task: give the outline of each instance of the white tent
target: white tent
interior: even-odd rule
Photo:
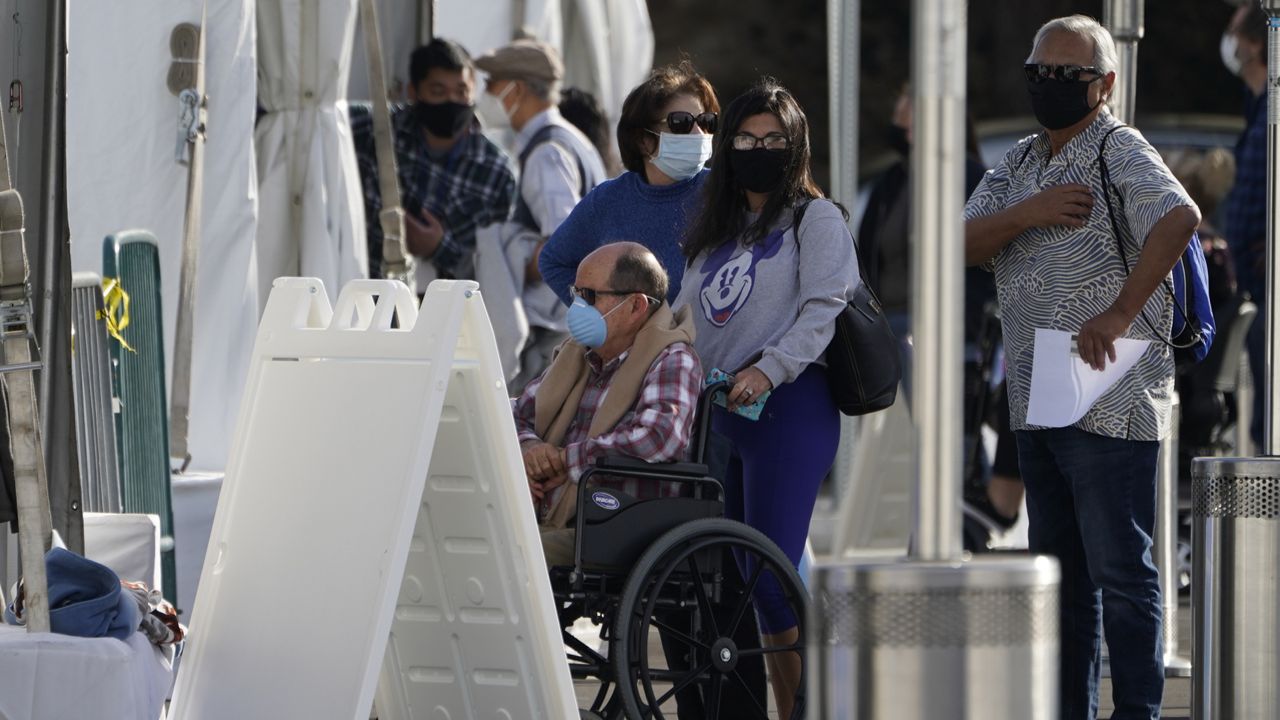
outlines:
[[[166,361],[172,357],[187,170],[176,162],[179,102],[166,87],[172,29],[181,22],[200,24],[202,0],[172,0],[163,3],[72,0],[68,4],[66,173],[73,270],[102,272],[102,243],[104,236],[127,228],[145,228],[154,232],[160,244]],[[194,468],[220,470],[224,466],[259,315],[254,251],[257,193],[251,137],[255,103],[254,0],[207,0],[207,93],[210,98],[192,375],[190,446]]]
[[[367,275],[367,252],[362,195],[345,100],[356,15],[355,0],[260,0],[257,4],[259,67],[258,100],[267,113],[260,119],[255,134],[260,190],[260,216],[258,228],[259,296],[265,302],[273,280],[280,276],[317,277],[332,289]]]
[[[528,0],[518,3],[507,0],[469,0],[465,2],[438,2],[435,34],[457,41],[475,56],[510,41],[517,26],[526,28],[561,51],[566,67],[566,86],[578,86],[595,94],[613,122],[617,118],[625,95],[644,78],[653,63],[654,41],[645,0]],[[419,8],[423,0],[386,0],[379,15],[388,88],[394,93],[408,83],[408,55],[419,43]],[[356,48],[353,58],[348,97],[363,99],[369,98],[367,67],[362,47]],[[518,25],[514,14],[521,5],[525,11]]]

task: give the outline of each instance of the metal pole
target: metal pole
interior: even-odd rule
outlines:
[[[1264,431],[1262,455],[1275,456],[1280,449],[1280,424],[1276,423],[1275,413],[1280,404],[1280,384],[1277,380],[1277,370],[1276,344],[1280,334],[1280,313],[1276,312],[1277,284],[1280,280],[1280,256],[1277,252],[1277,208],[1280,204],[1280,176],[1276,173],[1280,160],[1280,92],[1270,91],[1268,95],[1267,243],[1266,292],[1265,361],[1264,388],[1254,388],[1254,392],[1264,392]],[[1276,88],[1280,80],[1280,0],[1263,0],[1262,4],[1269,16],[1268,45],[1268,88]]]
[[[1178,595],[1176,558],[1178,497],[1178,441],[1180,414],[1178,396],[1174,393],[1170,432],[1161,445],[1161,457],[1157,481],[1157,504],[1154,557],[1161,583],[1163,608],[1164,660],[1166,675],[1184,677],[1190,675],[1190,664],[1178,656]],[[1118,56],[1117,85],[1110,102],[1112,112],[1121,122],[1133,124],[1135,111],[1137,58],[1138,45],[1144,35],[1143,14],[1144,0],[1107,0],[1104,6],[1105,23],[1116,42]]]
[[[860,0],[828,0],[828,58],[830,141],[830,179],[831,197],[851,209],[856,202],[858,189],[858,127],[860,27]]]
[[[913,353],[912,415],[918,441],[914,557],[923,560],[946,560],[959,558],[962,552],[960,495],[962,392],[963,229],[962,225],[966,72],[966,4],[942,0],[915,0],[913,7],[915,17],[913,45],[914,143],[910,167],[913,204],[911,239],[914,250],[912,323],[917,345],[929,351]]]
[[[42,163],[43,169],[40,196],[41,226],[44,238],[40,253],[41,274],[38,322],[40,359],[48,364],[57,319],[53,312],[61,246],[66,242],[64,205],[60,200],[63,181],[60,147],[63,141],[63,114],[65,42],[65,0],[56,0],[48,5],[46,45],[47,58],[45,82],[44,113],[46,128],[42,149]],[[42,437],[52,438],[51,390],[53,383],[53,370],[50,365],[40,374],[39,401]]]
[[[962,223],[965,105],[965,33],[967,4],[950,0],[915,0],[913,4],[914,42],[914,146],[912,156],[912,240],[915,245],[913,321],[923,352],[915,353],[914,419],[919,437],[914,556],[904,561],[833,560],[814,564],[808,650],[810,662],[809,718],[864,720],[1055,720],[1058,716],[1058,563],[1049,557],[992,556],[963,560],[960,528],[961,406],[961,299],[963,283]]]
[[[1164,666],[1167,677],[1188,677],[1191,673],[1190,663],[1179,656],[1178,618],[1179,600],[1177,557],[1179,443],[1177,431],[1180,420],[1180,401],[1174,392],[1170,434],[1161,442],[1157,484],[1157,503],[1155,521],[1153,554],[1159,573],[1163,611]]]
[[[1138,45],[1144,34],[1144,0],[1104,0],[1104,22],[1115,40],[1118,54],[1117,89],[1109,102],[1113,115],[1123,123],[1133,124],[1135,108],[1137,56]]]
[[[419,45],[424,45],[430,42],[434,38],[434,34],[436,13],[436,0],[420,0],[419,5],[419,22],[418,26],[419,30]]]
[[[828,185],[832,198],[848,208],[855,207],[857,196],[858,164],[858,110],[860,59],[860,0],[827,0],[827,19],[829,114],[829,156],[830,178]],[[861,418],[842,417],[839,449],[833,468],[836,496],[842,510],[849,508],[845,501],[850,496],[853,479],[858,435],[862,425]],[[837,512],[837,537],[859,537],[850,525],[855,518],[851,513]]]

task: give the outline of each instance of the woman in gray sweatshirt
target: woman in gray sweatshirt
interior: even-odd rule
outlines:
[[[676,306],[691,305],[696,328],[695,346],[705,370],[716,369],[734,375],[726,409],[716,407],[712,427],[730,440],[734,448],[725,482],[727,515],[765,532],[798,566],[818,489],[834,460],[839,437],[839,415],[828,388],[823,354],[833,335],[835,320],[860,281],[855,250],[843,209],[827,200],[812,179],[807,119],[792,95],[775,81],[766,77],[728,106],[716,144],[712,169],[703,190],[703,208],[683,246],[688,263]],[[788,646],[798,641],[797,621],[777,582],[768,576],[758,584],[754,597],[766,646]],[[767,654],[779,717],[789,718],[802,662],[796,653]],[[730,412],[769,393],[758,421]]]

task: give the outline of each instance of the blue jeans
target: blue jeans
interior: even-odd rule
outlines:
[[[1160,587],[1151,551],[1155,511],[1158,443],[1110,438],[1069,428],[1017,432],[1020,468],[1025,482],[1031,551],[1056,556],[1061,563],[1061,720],[1093,720],[1097,716],[1101,639],[1104,627],[1109,651],[1115,709],[1112,720],[1158,720],[1164,681]]]

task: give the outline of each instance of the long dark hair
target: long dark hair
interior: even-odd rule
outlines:
[[[808,124],[805,114],[791,93],[771,77],[763,77],[747,91],[733,100],[725,110],[720,130],[715,140],[711,171],[703,187],[701,212],[686,237],[683,250],[689,262],[704,251],[717,247],[742,235],[746,245],[761,241],[780,215],[799,200],[825,197],[814,181],[810,169],[811,154]],[[771,113],[778,118],[789,141],[789,158],[782,182],[770,195],[757,220],[746,226],[743,210],[747,208],[745,191],[735,182],[729,160],[733,140],[746,118],[763,113]]]

